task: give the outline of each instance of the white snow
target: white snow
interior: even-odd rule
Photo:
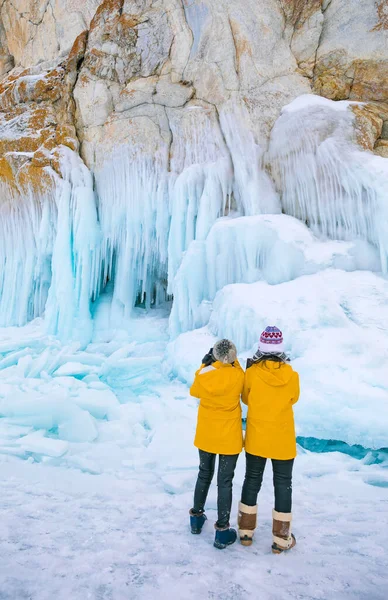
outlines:
[[[337,101],[333,102],[332,100],[313,94],[303,94],[295,99],[289,104],[284,107],[281,112],[282,114],[295,112],[303,110],[307,110],[312,107],[327,108],[332,111],[337,111],[342,112],[348,110],[349,106],[354,105],[362,105],[362,102],[342,101]]]
[[[239,600],[258,597],[262,600],[297,598],[301,600],[385,600],[387,585],[386,523],[388,516],[386,477],[379,466],[371,466],[339,454],[301,454],[296,461],[293,490],[294,496],[294,530],[298,543],[292,553],[278,557],[270,553],[271,535],[272,479],[268,466],[259,500],[258,528],[253,546],[247,549],[237,544],[222,552],[213,548],[216,501],[216,485],[211,488],[207,511],[209,519],[200,537],[191,535],[188,522],[197,463],[196,452],[192,446],[183,469],[175,461],[184,446],[172,444],[172,449],[166,451],[162,465],[156,469],[152,462],[143,466],[122,465],[114,474],[92,475],[58,467],[23,463],[13,457],[1,459],[0,505],[1,509],[0,536],[3,549],[0,565],[1,594],[4,599],[59,600],[109,599],[116,600],[146,600],[156,597],[162,599],[196,600],[205,598]],[[234,525],[244,468],[242,455],[235,476],[233,518]],[[172,411],[181,400],[171,400]],[[151,448],[143,448],[146,457]]]

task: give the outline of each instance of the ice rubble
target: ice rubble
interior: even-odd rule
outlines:
[[[105,305],[95,318],[96,324],[95,341],[84,350],[80,350],[80,343],[64,345],[44,332],[42,320],[37,319],[24,327],[1,329],[0,358],[0,454],[13,455],[32,460],[66,465],[97,473],[103,469],[120,468],[123,462],[134,458],[134,448],[144,449],[154,434],[160,412],[166,413],[160,399],[168,386],[161,369],[161,358],[166,343],[167,317],[164,311],[154,311],[154,317],[144,317],[140,308],[138,317],[127,324],[125,334],[122,321],[116,334],[111,328],[109,342],[105,341],[105,322],[109,306]]]

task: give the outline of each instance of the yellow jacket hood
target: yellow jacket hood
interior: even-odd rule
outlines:
[[[197,383],[197,392],[195,395],[198,397],[206,397],[223,396],[229,393],[235,387],[239,380],[240,372],[235,369],[241,369],[239,364],[234,367],[230,364],[224,364],[218,361],[207,367],[202,366],[197,372],[196,385]]]
[[[287,385],[290,381],[294,373],[294,372],[291,366],[287,364],[281,364],[270,361],[259,365],[252,365],[250,368],[255,376],[260,378],[265,383],[270,386],[278,387]]]

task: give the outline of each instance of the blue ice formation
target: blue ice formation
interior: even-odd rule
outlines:
[[[146,158],[132,148],[120,148],[93,176],[75,153],[64,147],[62,151],[62,179],[53,174],[55,185],[45,196],[37,197],[27,190],[20,196],[3,187],[0,214],[0,325],[21,325],[44,313],[48,331],[65,340],[78,339],[83,347],[90,341],[93,329],[92,306],[108,287],[112,291],[111,310],[118,318],[130,316],[135,306],[157,306],[174,297],[170,327],[172,336],[208,323],[215,294],[227,284],[265,281],[274,285],[330,267],[347,270],[366,269],[388,273],[388,226],[386,194],[388,179],[387,160],[361,151],[354,143],[353,114],[346,103],[337,103],[313,96],[304,96],[286,107],[274,126],[267,152],[256,143],[237,116],[224,111],[220,116],[221,131],[200,125],[192,109],[186,147],[179,141],[169,166],[157,156]],[[341,245],[327,242],[328,238],[347,242]]]

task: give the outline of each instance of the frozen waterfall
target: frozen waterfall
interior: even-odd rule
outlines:
[[[91,174],[74,152],[63,146],[61,155],[62,179],[50,170],[52,185],[39,194],[30,187],[24,188],[20,191],[2,185],[0,209],[0,322],[1,326],[22,325],[45,312],[48,329],[63,339],[79,339],[86,343],[91,339],[90,301],[97,288],[99,273],[99,229]]]
[[[169,328],[173,336],[208,323],[215,294],[228,284],[261,281],[277,284],[329,268],[337,268],[349,271],[360,269],[388,272],[387,160],[362,151],[354,142],[353,114],[345,102],[334,102],[313,96],[304,96],[285,108],[273,128],[267,152],[252,139],[243,113],[234,115],[226,110],[220,117],[220,131],[201,106],[190,107],[184,119],[173,126],[173,153],[150,157],[132,147],[119,148],[95,174],[95,187],[90,173],[73,151],[63,147],[61,160],[62,178],[53,173],[53,187],[39,195],[28,189],[20,193],[3,186],[0,216],[0,277],[2,292],[0,303],[1,325],[22,324],[45,312],[48,330],[65,339],[77,339],[86,345],[92,334],[91,306],[107,289],[112,290],[111,310],[127,319],[136,305],[147,307],[157,306],[174,297]]]
[[[351,102],[335,102],[315,96],[302,96],[284,108],[272,131],[267,158],[273,177],[281,193],[283,211],[301,220],[317,233],[335,239],[363,239],[369,241],[379,249],[381,260],[381,268],[384,273],[388,273],[388,206],[387,202],[388,178],[388,160],[362,151],[355,143],[354,115],[350,109]]]

